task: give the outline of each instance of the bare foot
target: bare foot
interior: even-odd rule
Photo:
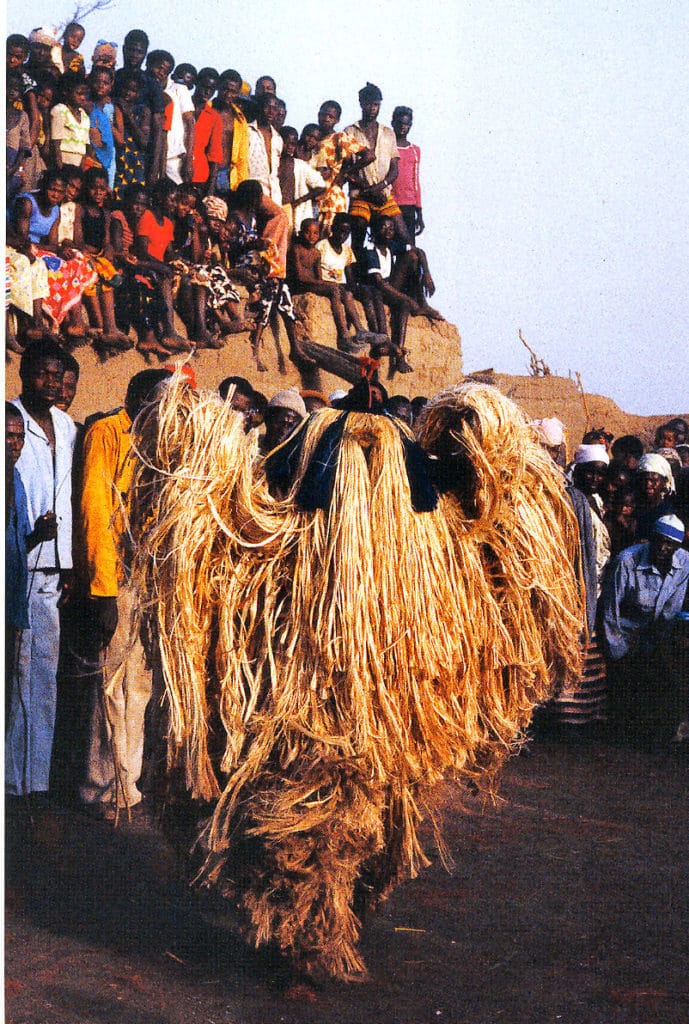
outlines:
[[[222,338],[217,335],[213,335],[208,332],[204,332],[195,339],[197,349],[217,349],[222,348],[224,343]]]
[[[222,327],[223,334],[226,336],[241,333],[249,332],[254,329],[256,325],[255,320],[248,318],[239,318],[241,319],[231,321]]]
[[[137,344],[136,348],[139,353],[143,355],[147,363],[150,363],[152,355],[162,360],[168,358],[171,354],[170,350],[164,347],[156,338],[141,341]]]
[[[421,308],[421,315],[427,316],[431,320],[440,321],[444,321],[445,319],[440,313],[440,312],[431,307],[426,303],[424,303]]]
[[[78,347],[87,344],[89,339],[86,329],[80,326],[70,326],[65,329],[64,334],[64,339],[66,344],[71,347]]]
[[[162,340],[163,345],[167,348],[169,352],[188,352],[193,350],[194,346],[193,342],[175,333],[171,333],[170,335],[165,336]]]
[[[102,343],[104,347],[119,351],[125,351],[131,349],[134,345],[131,339],[126,335],[121,332],[117,331],[112,333],[102,334]]]

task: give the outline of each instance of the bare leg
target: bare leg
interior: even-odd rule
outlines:
[[[194,329],[193,334],[199,348],[222,348],[223,341],[216,334],[215,338],[208,330],[206,318],[207,308],[207,289],[199,285],[193,285],[192,290],[194,314]]]
[[[368,225],[367,221],[363,218],[356,216],[350,217],[351,223],[352,248],[358,260],[363,249]]]
[[[169,351],[191,351],[193,347],[192,343],[177,333],[174,328],[174,316],[173,307],[172,284],[170,278],[161,276],[159,281],[162,295],[164,300],[166,313],[165,314],[164,328],[165,336],[162,342]]]
[[[250,338],[253,356],[255,361],[256,367],[259,372],[266,372],[267,368],[262,361],[260,353],[263,334],[266,325],[258,324],[252,332]]]
[[[339,285],[331,282],[314,282],[302,287],[304,291],[327,297],[330,301],[331,309],[336,328],[338,339],[347,335],[347,323]]]
[[[112,289],[103,289],[100,297],[101,313],[101,317],[105,331],[103,342],[111,347],[124,350],[133,347],[132,343],[128,336],[118,329],[115,317],[115,310],[114,293]]]
[[[406,223],[402,214],[400,213],[392,218],[394,222],[396,236],[405,244],[410,245],[414,245],[414,236],[410,235]]]
[[[363,332],[366,329],[362,326],[352,293],[345,286],[340,286],[341,290],[341,298],[345,311],[348,322],[352,325],[357,333]]]
[[[298,337],[298,333],[295,321],[286,316],[281,313],[290,345],[289,353],[289,357],[297,366],[308,367],[316,367],[316,361],[303,350],[302,339]]]
[[[412,372],[412,368],[406,359],[406,332],[409,315],[409,310],[406,304],[401,303],[391,307],[391,336],[392,350],[390,355],[389,378],[393,377],[396,371],[403,373]]]

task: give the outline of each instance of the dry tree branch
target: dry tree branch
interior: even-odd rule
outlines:
[[[63,32],[67,25],[73,22],[81,23],[91,14],[96,11],[110,8],[115,0],[87,0],[84,2],[79,1],[75,7],[72,15],[66,20],[59,25],[57,30],[60,35]]]
[[[552,375],[550,369],[544,361],[540,358],[529,344],[524,337],[521,329],[519,329],[518,334],[520,340],[530,354],[530,371],[532,376],[542,376],[544,377]]]
[[[577,386],[583,406],[585,415],[585,429],[584,433],[588,432],[590,425],[591,417],[580,374],[577,370],[575,374],[576,378]]]

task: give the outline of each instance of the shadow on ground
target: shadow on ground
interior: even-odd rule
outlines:
[[[449,874],[436,858],[432,867],[405,885],[364,926],[361,944],[371,977],[361,985],[328,984],[318,991],[296,988],[285,992],[278,962],[246,948],[228,917],[210,913],[210,904],[188,890],[180,861],[158,830],[142,824],[114,828],[68,811],[43,813],[32,827],[22,806],[6,809],[6,1019],[9,1024],[182,1024],[431,1024],[685,1024],[689,1017],[689,913],[686,882],[687,762],[681,755],[662,758],[598,744],[571,746],[541,742],[508,765],[498,806],[483,808],[475,797],[465,797],[463,810],[457,790],[449,784],[443,789],[444,832],[455,866]]]

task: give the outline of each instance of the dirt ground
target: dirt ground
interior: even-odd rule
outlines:
[[[141,823],[114,828],[71,811],[44,811],[33,829],[22,807],[6,808],[6,1024],[459,1024],[685,1024],[689,1018],[689,913],[687,877],[687,763],[685,754],[652,755],[597,743],[570,745],[539,740],[506,768],[499,806],[484,808],[471,796],[462,812],[455,787],[444,787],[445,834],[455,866],[449,874],[439,861],[397,890],[377,914],[365,922],[361,943],[371,979],[361,984],[330,983],[318,990],[281,988],[274,962],[252,951],[186,887],[179,861],[156,827]]]

